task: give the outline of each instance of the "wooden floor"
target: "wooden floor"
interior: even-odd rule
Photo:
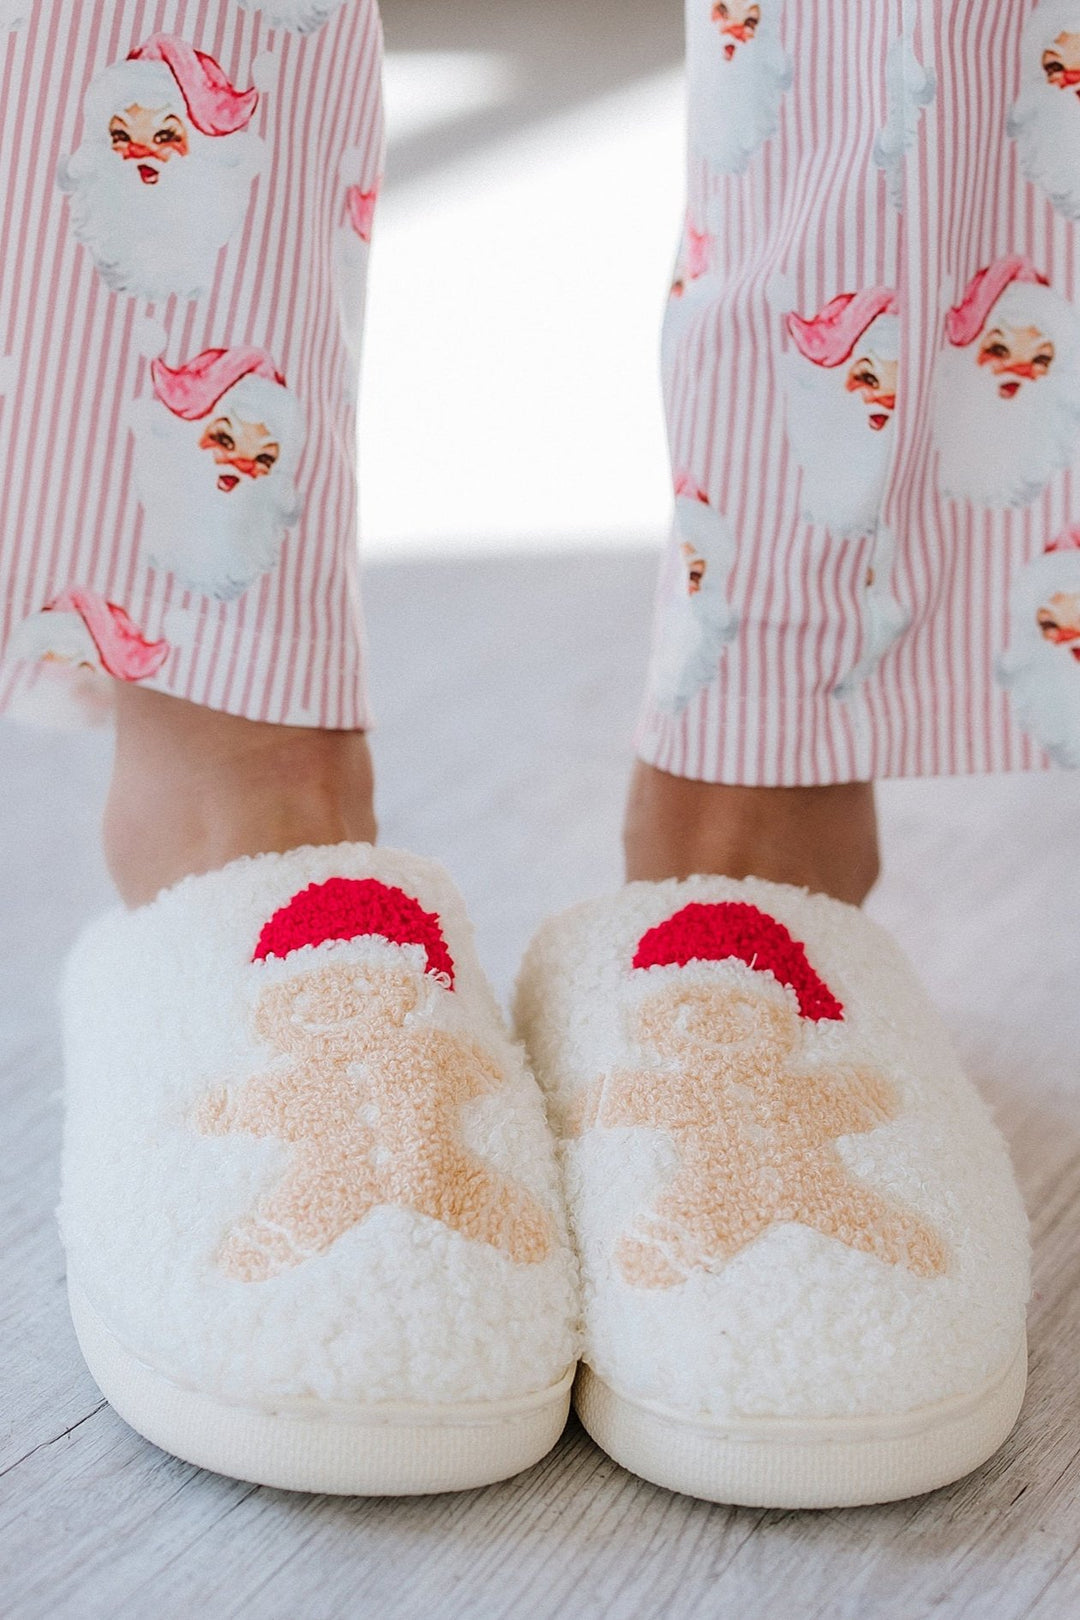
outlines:
[[[214,1478],[165,1456],[138,1439],[103,1404],[80,1362],[65,1310],[62,1257],[54,1231],[59,1078],[52,996],[58,964],[77,926],[108,897],[94,841],[107,762],[102,739],[38,737],[0,728],[0,1139],[5,1147],[0,1192],[0,1614],[7,1620],[226,1620],[498,1620],[502,1617],[709,1620],[1075,1620],[1080,1611],[1080,780],[1058,776],[889,785],[882,791],[888,871],[873,908],[899,934],[944,1006],[964,1053],[1009,1137],[1035,1228],[1037,1272],[1031,1323],[1031,1389],[1020,1427],[1000,1455],[975,1477],[930,1497],[885,1508],[816,1514],[727,1510],[676,1497],[626,1476],[574,1428],[542,1466],[496,1489],[414,1502],[307,1499]],[[468,892],[488,968],[504,992],[528,932],[547,910],[616,883],[620,802],[653,562],[633,554],[378,567],[368,578],[385,838],[443,857]]]

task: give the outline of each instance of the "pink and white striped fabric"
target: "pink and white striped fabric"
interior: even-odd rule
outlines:
[[[1080,514],[1072,509],[1080,423],[1080,0],[688,0],[690,161],[688,218],[663,339],[677,527],[660,585],[650,685],[637,740],[642,757],[673,773],[715,781],[792,784],[1080,762]],[[0,0],[0,581],[0,705],[105,713],[115,679],[131,680],[253,718],[338,728],[367,725],[356,570],[354,416],[368,242],[381,169],[380,34],[374,0]]]
[[[367,250],[382,159],[379,17],[373,0],[0,0],[0,651],[0,703],[60,719],[107,711],[114,678],[127,679],[248,717],[339,729],[366,725],[357,575],[355,404]]]
[[[687,0],[690,94],[689,207],[664,333],[663,362],[676,501],[676,530],[660,583],[648,695],[637,736],[641,757],[674,775],[733,783],[785,785],[1080,763],[1080,511],[1076,480],[1080,427],[1080,0],[729,0]]]

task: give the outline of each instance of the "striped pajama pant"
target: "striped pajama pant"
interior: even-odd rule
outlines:
[[[659,580],[650,667],[636,742],[641,758],[671,773],[716,782],[787,785],[1080,763],[1080,511],[1074,510],[1080,415],[1080,0],[688,0],[688,204],[663,327],[660,367],[669,431],[674,521]],[[331,728],[367,727],[357,565],[355,419],[367,259],[382,169],[381,36],[375,0],[0,0],[0,707],[61,722],[107,715],[119,679],[256,719]]]

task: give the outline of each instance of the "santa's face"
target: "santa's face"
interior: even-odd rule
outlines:
[[[1053,645],[1068,648],[1074,658],[1080,661],[1080,592],[1059,592],[1054,593],[1044,605],[1039,608],[1036,618],[1040,633],[1044,639]]]
[[[1080,32],[1062,31],[1054,41],[1051,47],[1043,52],[1042,67],[1048,83],[1056,89],[1080,93]]]
[[[997,393],[1004,400],[1016,399],[1025,384],[1035,382],[1048,375],[1054,362],[1054,345],[1037,326],[1019,327],[1002,322],[985,329],[978,340],[977,365],[986,367],[998,381]]]
[[[940,454],[938,482],[945,495],[996,508],[1028,505],[1073,458],[1080,424],[1080,323],[1073,308],[1046,286],[1015,284],[1002,294],[975,341],[958,347],[948,343],[939,359],[935,381],[934,430]]]
[[[690,86],[689,125],[691,149],[724,172],[743,172],[756,151],[778,129],[780,105],[792,79],[792,64],[780,36],[781,0],[691,0],[687,10],[687,61]]]
[[[269,476],[280,457],[280,446],[263,423],[249,422],[238,416],[221,415],[214,418],[199,440],[200,449],[209,451],[216,465],[222,469],[217,476],[217,489],[228,495],[239,488],[242,480]]]
[[[734,539],[726,520],[712,507],[691,497],[677,500],[676,515],[679,536],[661,598],[655,629],[649,684],[651,699],[659,707],[673,713],[681,712],[699,690],[716,678],[722,649],[737,631],[737,617],[725,595],[725,581],[735,557]]]
[[[685,590],[691,596],[699,594],[703,586],[707,570],[707,561],[688,542],[683,542],[680,549],[686,576]]]
[[[1027,178],[1042,188],[1059,210],[1070,219],[1080,218],[1080,5],[1070,0],[1043,0],[1031,14],[1024,28],[1021,47],[1023,70],[1021,92],[1009,115],[1008,128],[1017,145],[1021,165]]]
[[[895,410],[899,366],[897,359],[887,359],[868,351],[852,363],[847,372],[846,385],[849,392],[858,395],[867,409],[867,426],[872,431],[881,432],[888,426]]]
[[[186,585],[224,600],[238,596],[277,562],[285,532],[297,519],[302,506],[290,475],[301,445],[287,444],[242,397],[243,382],[222,398],[208,419],[190,422],[175,416],[157,399],[138,402],[132,417],[136,440],[134,469],[136,489],[144,511],[143,541],[153,566],[173,572]]]
[[[186,158],[190,151],[188,128],[184,120],[166,108],[148,109],[134,103],[110,119],[109,133],[113,151],[124,161],[135,162],[141,183],[156,184],[160,179],[163,166],[173,158]]]
[[[229,135],[208,136],[194,126],[173,75],[162,63],[130,61],[108,67],[89,87],[85,101],[86,135],[80,147],[59,166],[59,184],[71,195],[72,227],[91,252],[100,273],[112,290],[158,300],[173,294],[188,298],[203,295],[211,283],[220,250],[241,227],[250,199],[252,181],[262,163],[263,143],[246,128]]]
[[[754,38],[761,24],[761,5],[743,0],[716,0],[712,10],[712,19],[718,26],[724,41],[724,54],[729,61],[733,58],[739,45],[747,44]]]
[[[884,315],[871,325],[849,362],[835,367],[821,366],[797,352],[784,357],[788,434],[794,456],[802,470],[803,518],[843,537],[873,533],[877,526],[893,439],[898,377],[897,347],[900,326],[896,316]]]
[[[1080,766],[1080,551],[1070,549],[1044,554],[1019,572],[1012,591],[1010,644],[997,666],[998,677],[1009,692],[1020,725],[1059,763],[1072,767]]]

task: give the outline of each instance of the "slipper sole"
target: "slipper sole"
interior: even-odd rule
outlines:
[[[1022,1406],[1027,1376],[1027,1345],[1023,1338],[1009,1363],[977,1391],[898,1416],[839,1419],[742,1418],[715,1424],[688,1421],[685,1416],[619,1395],[584,1364],[579,1369],[573,1402],[584,1427],[603,1450],[627,1470],[648,1481],[686,1495],[725,1504],[787,1509],[849,1507],[897,1500],[934,1490],[964,1477],[991,1457],[1012,1431]]]
[[[568,1416],[573,1370],[554,1386],[521,1399],[428,1406],[299,1401],[258,1408],[227,1402],[178,1384],[131,1354],[103,1322],[75,1280],[68,1278],[71,1317],[86,1364],[103,1395],[126,1423],[153,1444],[185,1461],[225,1476],[283,1489],[335,1495],[406,1496],[465,1490],[497,1482],[527,1469],[546,1455],[560,1438]]]

